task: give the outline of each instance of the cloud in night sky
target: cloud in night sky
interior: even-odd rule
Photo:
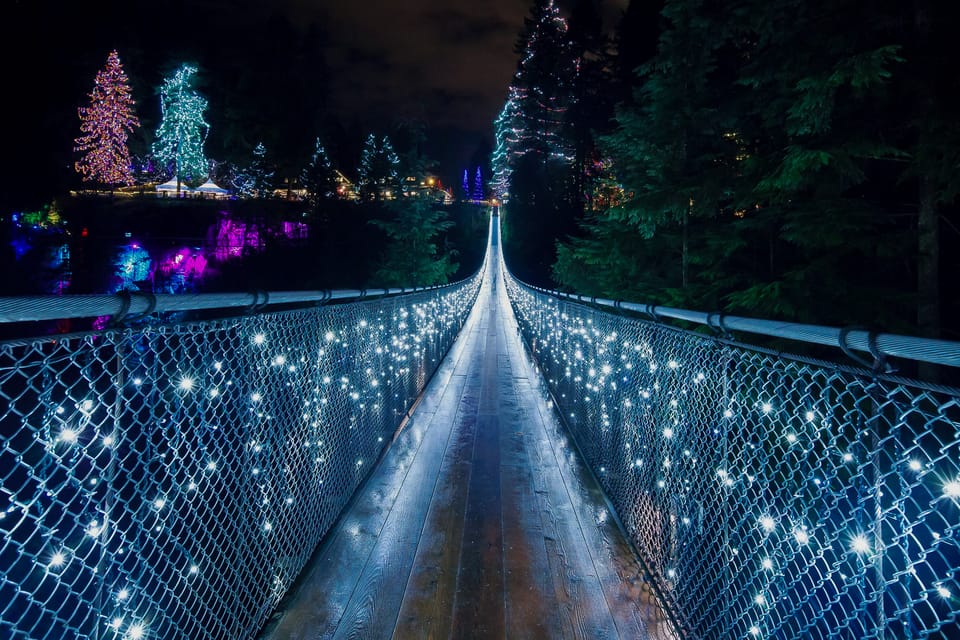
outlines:
[[[334,108],[343,114],[363,114],[382,121],[398,117],[423,117],[432,127],[462,129],[492,136],[492,123],[502,105],[518,62],[514,47],[531,5],[531,0],[405,0],[367,0],[347,2],[340,0],[287,0],[291,17],[299,21],[315,20],[322,25],[330,41],[328,60],[333,77],[331,88]],[[607,23],[612,25],[628,0],[608,0],[603,3]]]

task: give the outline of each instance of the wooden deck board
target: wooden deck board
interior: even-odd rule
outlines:
[[[474,311],[408,423],[339,522],[321,545],[304,575],[260,637],[275,640],[334,638],[667,638],[672,634],[642,576],[640,565],[593,476],[578,458],[521,343],[498,270],[495,244],[486,277]]]

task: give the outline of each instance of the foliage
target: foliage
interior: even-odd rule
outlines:
[[[583,217],[577,236],[560,243],[552,274],[558,283],[585,293],[617,298],[636,296],[656,302],[681,301],[688,306],[830,324],[878,324],[889,330],[907,330],[912,321],[908,313],[913,277],[924,269],[914,261],[924,251],[910,248],[916,230],[906,212],[924,209],[916,199],[917,185],[930,180],[929,209],[949,210],[957,195],[955,172],[941,170],[954,162],[960,127],[939,118],[948,103],[960,107],[955,79],[946,79],[932,91],[929,65],[947,50],[934,34],[921,45],[902,26],[915,23],[913,9],[885,1],[866,17],[854,0],[811,2],[804,0],[744,0],[722,7],[706,0],[665,0],[659,19],[655,55],[639,66],[632,95],[624,97],[616,109],[616,130],[600,139],[602,156],[623,188],[624,201]],[[620,41],[621,66],[635,66],[646,46],[627,37],[643,29],[625,21]],[[936,128],[938,143],[918,132]],[[910,56],[919,50],[930,56],[924,62]],[[926,113],[922,122],[911,119],[914,113]],[[937,278],[932,270],[921,282]]]
[[[448,214],[435,203],[419,199],[391,201],[386,208],[390,218],[371,220],[372,224],[384,232],[388,239],[387,247],[371,280],[372,285],[380,287],[425,286],[445,284],[459,266],[453,259],[457,251],[443,245],[444,232],[452,226]]]

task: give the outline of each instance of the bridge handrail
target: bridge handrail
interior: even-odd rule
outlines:
[[[602,299],[544,289],[517,281],[503,264],[507,290],[525,342],[573,442],[594,473],[643,562],[651,584],[683,638],[953,637],[960,614],[956,566],[960,566],[956,519],[960,496],[960,466],[957,456],[960,390],[878,372],[887,355],[957,366],[959,343],[849,329],[779,322]],[[781,353],[728,336],[734,330],[839,347],[863,368]],[[662,320],[669,318],[705,325],[716,335],[701,334]],[[849,352],[852,348],[872,354],[873,366]]]
[[[889,356],[956,367],[960,367],[960,341],[953,341],[877,332],[857,327],[845,328],[779,321],[729,315],[719,312],[703,312],[646,303],[622,301],[551,290],[524,283],[511,275],[521,285],[529,289],[558,298],[615,309],[621,309],[646,315],[654,319],[668,318],[686,321],[705,326],[724,334],[730,331],[737,331],[824,345],[838,347],[846,352],[851,349],[870,354],[876,364]]]
[[[286,291],[255,291],[243,293],[157,294],[135,292],[122,292],[115,294],[92,294],[0,296],[0,324],[104,316],[120,319],[129,315],[236,308],[260,310],[268,306],[294,304],[321,304],[336,300],[343,301],[417,293],[457,286],[475,277],[476,273],[459,281],[443,285],[407,288],[386,288]]]

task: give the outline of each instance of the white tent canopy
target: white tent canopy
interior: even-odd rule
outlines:
[[[175,176],[170,180],[156,186],[156,191],[161,192],[173,191],[173,192],[177,191],[178,186],[177,183],[177,177]],[[181,192],[190,191],[189,187],[185,184],[181,182],[180,188]]]
[[[230,191],[215,184],[209,177],[206,182],[197,187],[193,191],[204,193],[220,195],[228,195]]]

